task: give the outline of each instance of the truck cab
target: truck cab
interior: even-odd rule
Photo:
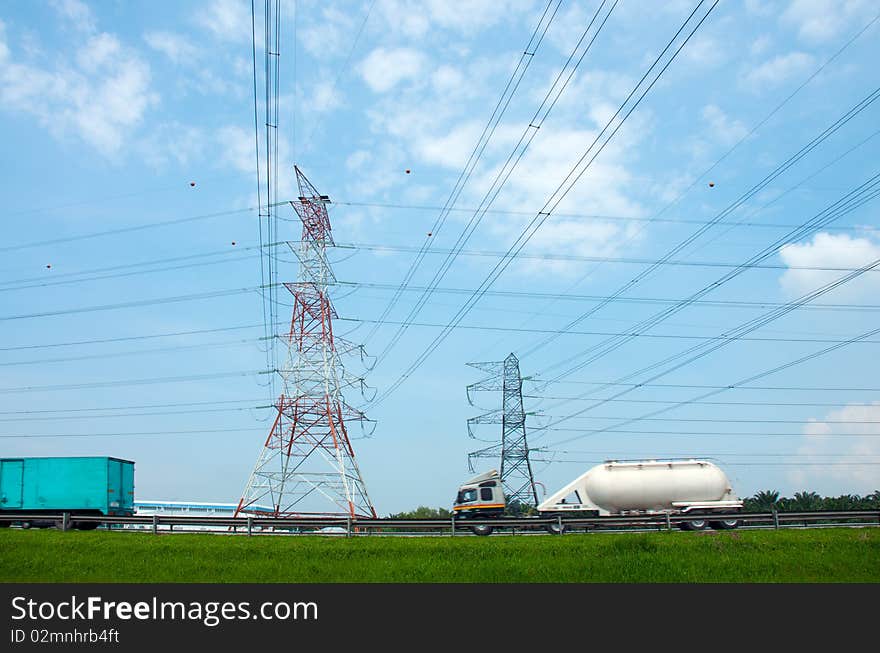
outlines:
[[[491,518],[500,517],[503,513],[506,505],[506,501],[499,474],[496,470],[491,470],[468,480],[459,487],[453,506],[453,514],[456,519],[467,518]]]

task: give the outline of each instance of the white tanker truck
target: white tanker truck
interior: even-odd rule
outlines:
[[[744,503],[734,494],[726,474],[714,464],[703,459],[674,460],[608,461],[592,468],[542,501],[536,508],[540,517],[552,517],[574,512],[585,512],[599,516],[613,516],[663,514],[705,515],[706,519],[687,520],[679,524],[684,530],[729,529],[738,526],[738,520],[712,520],[712,514],[738,512]],[[453,508],[454,519],[501,518],[505,512],[506,501],[498,471],[492,470],[469,480],[459,488]],[[475,525],[470,528],[476,535],[490,535],[494,528],[489,525]],[[553,524],[546,527],[553,534],[560,533],[559,524]]]

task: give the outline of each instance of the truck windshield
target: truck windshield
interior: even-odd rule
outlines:
[[[475,501],[477,494],[475,489],[465,490],[459,491],[456,502],[460,504]]]

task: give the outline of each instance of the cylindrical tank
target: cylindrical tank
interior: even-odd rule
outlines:
[[[711,462],[700,460],[681,460],[677,461],[654,461],[608,462],[592,468],[580,478],[579,489],[586,495],[580,499],[593,503],[602,510],[614,513],[625,511],[654,511],[675,509],[674,502],[690,502],[717,501],[733,498],[731,486],[725,473]]]

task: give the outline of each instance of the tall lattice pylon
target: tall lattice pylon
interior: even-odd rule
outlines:
[[[503,362],[469,363],[472,367],[491,373],[488,378],[468,386],[468,397],[472,404],[472,393],[481,390],[502,391],[502,409],[492,411],[468,420],[468,433],[473,436],[473,424],[502,423],[501,442],[469,454],[469,468],[474,471],[473,460],[480,458],[500,458],[500,472],[502,484],[509,506],[515,502],[535,506],[539,503],[531,467],[526,432],[526,415],[523,404],[521,375],[517,357],[512,352]]]
[[[377,517],[355,458],[345,421],[366,419],[363,413],[345,404],[341,389],[362,381],[347,377],[339,355],[352,348],[334,335],[332,321],[336,315],[328,295],[328,287],[334,280],[326,255],[326,248],[333,245],[328,210],[329,197],[318,193],[299,168],[295,167],[300,196],[292,205],[302,223],[302,238],[294,247],[300,263],[299,282],[284,284],[293,296],[293,311],[289,333],[285,337],[288,349],[285,367],[278,371],[282,380],[282,390],[277,402],[277,414],[235,513],[277,516]]]

